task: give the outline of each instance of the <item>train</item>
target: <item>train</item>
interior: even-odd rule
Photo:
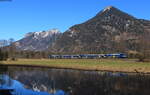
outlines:
[[[116,53],[114,54],[83,54],[69,55],[49,55],[49,58],[52,59],[94,59],[107,58],[127,58],[127,55],[123,53]]]

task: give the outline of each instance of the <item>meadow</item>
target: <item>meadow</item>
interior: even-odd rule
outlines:
[[[150,73],[150,62],[138,62],[138,60],[134,59],[19,59],[16,61],[4,61],[0,64],[7,65],[13,65],[30,66],[46,67],[55,68],[71,69],[86,70],[91,70],[104,71],[121,72],[133,72],[146,73]]]

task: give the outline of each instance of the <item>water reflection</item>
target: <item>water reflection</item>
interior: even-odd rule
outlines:
[[[65,95],[65,93],[63,91],[59,90],[53,93],[43,92],[39,90],[37,91],[38,90],[34,90],[26,89],[23,84],[18,81],[14,80],[12,80],[9,76],[2,74],[4,75],[0,75],[0,88],[1,92],[0,95]]]
[[[91,71],[93,72],[85,71],[70,70],[58,69],[48,69],[38,68],[20,67],[6,67],[8,68],[2,71],[1,70],[0,83],[0,89],[5,89],[10,90],[12,95],[150,95],[150,75],[142,75],[118,73],[104,72],[99,72]]]

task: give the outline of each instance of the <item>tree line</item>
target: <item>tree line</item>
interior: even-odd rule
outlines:
[[[15,41],[13,40],[15,39],[11,38],[8,40],[0,40],[0,61],[6,61],[9,57],[9,51],[5,50],[4,48],[9,46],[10,45]]]
[[[44,51],[29,51],[25,50],[27,51],[23,51],[15,50],[17,49],[13,46],[8,46],[10,47],[0,48],[0,61],[6,60],[10,60],[15,61],[18,59],[22,58],[23,59],[40,59],[44,58],[45,59],[49,57],[49,53],[50,55],[51,53]]]

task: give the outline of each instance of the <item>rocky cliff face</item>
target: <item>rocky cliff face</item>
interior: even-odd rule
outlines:
[[[17,49],[20,50],[25,50],[38,51],[42,51],[48,49],[49,47],[50,46],[54,43],[61,34],[59,31],[60,30],[55,29],[51,30],[38,32],[35,32],[27,33],[24,38],[14,43]]]
[[[74,53],[91,53],[118,52],[123,52],[129,50],[137,50],[139,47],[139,43],[140,35],[144,34],[146,28],[146,30],[149,30],[150,28],[150,21],[145,20],[141,20],[134,17],[124,12],[123,12],[116,8],[112,6],[109,6],[104,9],[94,17],[91,19],[81,24],[76,25],[70,28],[65,32],[63,34],[50,48],[50,50],[53,50],[53,52],[57,52]]]

